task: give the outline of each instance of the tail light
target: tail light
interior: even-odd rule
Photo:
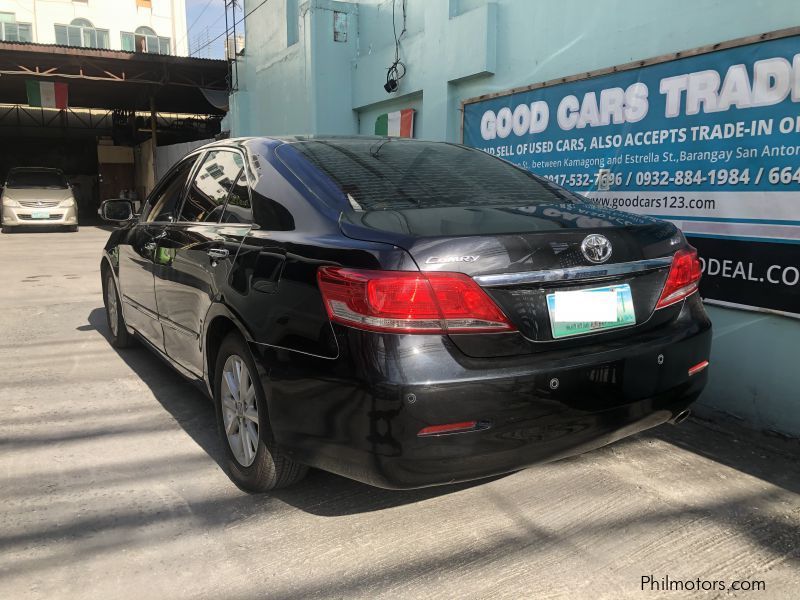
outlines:
[[[496,304],[470,277],[460,273],[434,273],[364,270],[335,267],[319,267],[318,282],[330,320],[365,330],[400,333],[475,333],[512,331],[516,329]]]
[[[688,376],[692,376],[704,370],[709,366],[709,360],[704,360],[688,369]]]
[[[668,276],[662,292],[655,309],[664,308],[682,300],[696,291],[702,274],[700,262],[695,248],[689,246],[689,249],[679,250],[674,256]]]
[[[477,421],[467,421],[465,422],[461,422],[439,425],[428,426],[420,430],[417,435],[420,437],[440,435],[454,433],[459,433],[469,431],[474,431],[480,427]]]

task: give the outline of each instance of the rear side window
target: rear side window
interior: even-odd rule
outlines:
[[[240,173],[229,194],[221,222],[228,223],[253,223],[253,216],[248,184],[244,171],[240,169]]]
[[[190,186],[181,211],[180,221],[218,223],[222,215],[225,202],[234,186],[243,167],[243,160],[239,153],[227,150],[215,150],[207,153]]]
[[[184,160],[170,173],[164,178],[157,189],[149,198],[145,218],[146,222],[174,221],[178,205],[185,187],[188,178],[198,157],[194,156]]]
[[[313,140],[282,145],[277,151],[282,160],[294,149],[335,182],[348,199],[350,206],[355,211],[390,209],[481,206],[492,205],[530,205],[543,202],[561,202],[573,200],[566,192],[539,179],[530,173],[480,151],[453,144],[395,139],[344,139],[340,140]]]

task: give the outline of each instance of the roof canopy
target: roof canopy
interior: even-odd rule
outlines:
[[[152,96],[157,112],[167,112],[218,115],[225,114],[218,100],[227,90],[228,65],[226,61],[120,51],[25,43],[0,42],[0,103],[27,104],[26,79],[68,83],[69,106],[76,107],[150,111]],[[210,103],[208,98],[215,99],[215,104]]]

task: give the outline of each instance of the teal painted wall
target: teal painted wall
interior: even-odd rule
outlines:
[[[228,122],[234,135],[265,135],[269,134],[312,131],[312,123],[310,118],[311,98],[307,91],[305,79],[308,53],[305,19],[299,19],[299,41],[291,45],[287,44],[288,39],[286,1],[269,2],[269,12],[263,8],[247,22],[245,58],[238,63],[238,90],[231,95],[229,118]],[[252,8],[253,2],[246,2],[245,10]]]
[[[784,317],[711,306],[706,306],[714,325],[714,335],[711,360],[710,383],[697,404],[698,411],[713,416],[713,411],[721,411],[741,419],[752,428],[777,432],[800,438],[800,320]]]
[[[722,41],[800,25],[800,3],[796,0],[680,0],[635,2],[616,0],[407,0],[406,32],[401,43],[401,57],[409,69],[396,94],[388,95],[382,87],[395,50],[392,28],[392,0],[362,0],[350,3],[327,0],[290,0],[287,20],[287,0],[271,0],[248,19],[245,56],[240,65],[240,90],[233,94],[229,119],[232,135],[311,133],[372,133],[378,114],[404,108],[415,108],[415,137],[461,141],[461,101],[467,98]],[[716,326],[710,384],[698,406],[735,414],[754,427],[800,436],[800,320],[714,307],[708,307]],[[333,41],[333,12],[346,13],[347,42]],[[402,29],[401,0],[395,0],[397,32]],[[262,0],[245,0],[246,12]],[[294,30],[298,43],[286,45]]]

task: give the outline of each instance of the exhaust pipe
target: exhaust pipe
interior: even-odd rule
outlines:
[[[685,421],[689,418],[691,414],[691,410],[687,409],[682,411],[669,420],[669,423],[676,425],[680,424]]]

